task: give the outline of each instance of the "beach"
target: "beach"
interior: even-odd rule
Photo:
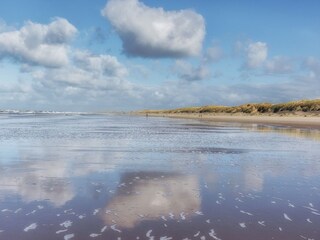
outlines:
[[[247,115],[215,114],[210,114],[188,113],[148,113],[148,116],[153,117],[161,117],[178,118],[193,119],[210,121],[215,122],[227,122],[240,123],[259,124],[263,124],[275,126],[282,126],[302,128],[320,129],[320,115],[307,115],[305,116],[300,114],[300,116],[294,115],[288,115],[280,116],[280,114],[270,116],[268,115]],[[146,115],[145,113],[141,113],[141,115]]]

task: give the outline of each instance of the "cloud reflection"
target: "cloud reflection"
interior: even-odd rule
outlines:
[[[4,152],[0,157],[0,200],[6,196],[18,194],[24,202],[41,201],[47,201],[56,207],[60,207],[75,197],[76,191],[71,180],[75,177],[81,177],[86,176],[92,173],[106,172],[114,169],[116,165],[116,161],[123,159],[123,154],[118,152],[112,153],[106,153],[102,151],[93,152],[91,151],[83,151],[79,152],[78,149],[84,146],[101,146],[96,141],[85,140],[75,143],[69,142],[65,142],[65,147],[61,147],[57,146],[53,148],[45,143],[38,142],[32,143],[39,147],[27,147],[23,145],[17,147],[14,151]]]
[[[200,209],[201,202],[198,178],[192,175],[184,175],[171,173],[149,172],[142,172],[137,174],[131,173],[127,173],[122,176],[122,184],[116,193],[115,197],[106,205],[105,210],[106,214],[101,215],[104,222],[109,225],[115,223],[122,228],[132,228],[144,220],[158,220],[162,218],[164,222],[169,219],[182,220],[189,218],[193,215]]]

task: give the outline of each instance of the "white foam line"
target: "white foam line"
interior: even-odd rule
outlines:
[[[91,238],[95,238],[102,235],[103,234],[92,233],[89,235]]]
[[[195,235],[194,233],[194,237],[196,237],[200,235],[200,231],[198,231]]]
[[[262,226],[266,226],[265,223],[265,221],[258,221],[258,225],[259,224]]]
[[[246,224],[244,223],[239,223],[240,227],[242,228],[246,228]]]
[[[204,214],[200,211],[196,211],[195,214],[199,215],[203,215]]]
[[[221,239],[217,237],[215,232],[214,229],[211,229],[209,233],[209,236],[216,240],[221,240]]]
[[[308,240],[316,240],[313,238],[309,238],[302,235],[298,235],[303,239]]]
[[[312,222],[309,217],[307,220],[307,222],[312,223]]]
[[[304,206],[303,207],[312,211],[318,212],[318,210],[312,207]]]
[[[252,216],[254,215],[250,213],[242,210],[240,210],[241,213],[251,216]]]
[[[33,214],[37,211],[35,210],[34,210],[31,212],[26,214],[26,216]]]
[[[284,218],[289,221],[293,221],[292,220],[285,212],[284,214]]]
[[[68,229],[63,229],[65,230],[60,230],[56,231],[56,234],[58,234],[68,231]]]
[[[320,216],[320,213],[314,211],[310,212],[315,215],[316,215]]]
[[[164,219],[162,220],[167,221],[167,220],[164,215],[163,217],[162,215],[161,219]]]
[[[174,238],[165,236],[164,237],[160,237],[160,240],[172,240]]]
[[[37,223],[33,223],[31,224],[25,228],[24,229],[25,232],[27,232],[31,230],[33,230],[37,228]]]
[[[64,240],[68,240],[74,238],[75,235],[73,234],[68,234],[64,236]]]
[[[64,222],[59,225],[62,226],[66,228],[70,228],[68,227],[72,226],[72,221],[68,220]]]
[[[274,199],[281,200],[282,201],[284,199],[276,197],[271,197]]]
[[[108,226],[104,226],[101,230],[100,232],[102,233],[106,231],[107,227]]]
[[[68,209],[64,210],[64,212],[65,214],[72,211],[72,207],[71,209]]]
[[[146,237],[150,238],[148,239],[150,240],[154,240],[154,236],[151,236],[152,230],[148,230],[146,234]]]
[[[16,214],[22,210],[22,208],[19,208],[13,212]]]
[[[116,228],[116,224],[115,224],[110,227],[110,228],[115,231],[121,233],[122,231]]]
[[[95,209],[93,213],[93,215],[95,215],[101,210],[99,209]]]

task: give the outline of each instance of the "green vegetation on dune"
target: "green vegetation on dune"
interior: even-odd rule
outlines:
[[[320,99],[314,100],[305,100],[295,101],[284,103],[275,104],[267,103],[253,103],[245,104],[237,106],[214,106],[188,107],[169,110],[145,110],[140,113],[148,113],[153,114],[161,113],[165,114],[182,113],[226,113],[230,114],[239,113],[250,114],[254,114],[291,113],[301,112],[304,113],[310,112],[315,113],[320,113]]]

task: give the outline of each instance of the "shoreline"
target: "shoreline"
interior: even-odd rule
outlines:
[[[169,113],[171,114],[163,113],[148,113],[148,117],[160,117],[177,118],[188,119],[203,120],[217,122],[230,122],[237,123],[260,124],[264,124],[274,126],[289,127],[302,128],[315,129],[320,130],[320,116],[297,116],[291,115],[287,116],[263,115],[239,115],[217,114],[209,114],[187,113]],[[142,116],[147,114],[145,113],[137,113]]]

